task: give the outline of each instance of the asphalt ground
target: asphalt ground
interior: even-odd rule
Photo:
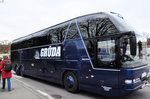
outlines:
[[[0,84],[0,99],[115,99],[117,98],[107,97],[106,97],[95,94],[90,93],[82,91],[81,91],[78,93],[74,94],[66,91],[62,86],[48,82],[42,81],[40,79],[36,79],[31,77],[25,77],[17,76],[17,75],[13,73],[13,77],[11,78],[11,82],[12,90],[10,91],[7,90],[7,83],[5,89],[1,89],[1,81]],[[149,99],[150,95],[150,83],[148,83],[144,88],[132,93],[132,94],[119,98],[119,97],[116,99]]]
[[[58,85],[52,84],[48,82],[42,81],[38,79],[35,79],[31,77],[21,77],[13,74],[13,76],[11,80],[12,88],[12,90],[10,91],[7,90],[7,85],[5,89],[1,89],[1,83],[0,86],[0,99],[117,99],[149,99],[150,95],[150,84],[147,84],[144,88],[132,93],[129,95],[122,97],[115,97],[117,98],[110,97],[106,97],[95,94],[90,93],[82,91],[78,92],[80,93],[73,94],[69,92],[68,92],[62,87]]]
[[[31,89],[23,85],[21,85],[23,84],[19,82],[13,78],[12,77],[11,82],[12,87],[11,91],[8,91],[7,89],[7,85],[5,89],[1,89],[1,85],[0,88],[0,99],[45,99],[44,96],[39,95],[37,92],[35,92]]]

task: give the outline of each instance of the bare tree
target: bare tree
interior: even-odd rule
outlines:
[[[11,43],[9,41],[5,40],[4,41],[0,41],[0,54],[6,53],[10,53],[10,51]]]

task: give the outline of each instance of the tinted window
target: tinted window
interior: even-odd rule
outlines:
[[[42,45],[46,45],[49,44],[49,41],[47,39],[48,37],[47,37],[47,34],[49,29],[43,30],[43,31],[38,32],[39,33],[32,38],[32,43],[33,43],[33,46],[42,46]],[[39,34],[39,35],[38,35]]]
[[[67,38],[68,39],[74,39],[79,37],[79,34],[75,23],[72,23],[68,31]]]
[[[41,35],[39,31],[39,35],[34,37],[35,38],[31,38],[33,39],[34,46],[39,46],[51,44],[58,43],[60,43],[64,41],[64,38],[66,34],[66,31],[68,27],[68,23],[69,22],[65,23],[52,27],[41,32]]]
[[[114,33],[118,33],[118,31],[114,25],[110,20],[109,18],[105,17],[100,18],[96,17],[98,18],[93,17],[93,18],[86,19],[82,18],[81,17],[78,21],[79,28],[82,35],[84,39],[89,38],[100,36],[103,36],[108,35]]]
[[[97,50],[97,58],[98,64],[97,62],[97,67],[112,68],[116,67],[115,66],[115,55],[116,57],[115,50],[115,41],[113,40],[109,40],[107,41],[98,41]]]
[[[65,23],[65,24],[58,26],[53,28],[48,31],[47,40],[50,41],[48,42],[52,44],[55,43],[59,43],[63,42],[65,37],[68,26],[69,25]]]
[[[115,50],[116,50],[115,47],[115,40],[109,39],[108,38],[104,41],[101,41],[97,39],[87,40],[85,40],[85,44],[87,48],[89,54],[91,58],[94,68],[116,68],[115,61],[116,63],[115,58],[116,60],[115,55],[116,57]]]
[[[15,50],[16,48],[16,44],[11,44],[11,50]]]
[[[19,41],[13,44],[12,45],[11,49],[14,50],[24,48],[38,46],[46,45],[48,44],[59,43],[63,42],[65,37],[67,28],[68,28],[68,24],[70,22],[66,22],[68,23],[65,23],[49,28],[48,28],[44,30],[42,30],[38,32],[32,34],[28,36],[25,36],[27,37],[23,39],[25,40],[20,41],[18,40]]]

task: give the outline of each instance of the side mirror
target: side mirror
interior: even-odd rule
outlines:
[[[136,54],[136,48],[137,50],[136,41],[136,37],[134,36],[132,37],[130,37],[130,51],[132,56],[135,56]]]

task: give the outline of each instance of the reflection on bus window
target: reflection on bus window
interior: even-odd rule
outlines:
[[[130,54],[130,46],[129,39],[127,39],[126,35],[124,38],[123,36],[120,40],[120,52],[121,60],[122,62],[127,61],[132,61],[133,60],[131,55]]]
[[[138,42],[138,54],[140,58],[142,55],[141,50],[142,52],[142,43],[140,39]]]
[[[118,31],[115,26],[110,20],[110,19],[106,17],[102,17],[102,19],[99,15],[99,17],[95,19],[89,18],[85,19],[87,18],[81,18],[77,21],[79,21],[78,26],[79,24],[79,28],[81,32],[83,39],[93,38],[94,37],[105,36],[111,34],[118,33]]]
[[[122,66],[122,67],[127,68],[131,68],[141,66],[146,64],[147,63],[146,60],[146,40],[143,38],[137,35],[137,39],[136,40],[137,42],[136,47],[137,45],[136,49],[137,47],[136,51],[136,55],[134,56],[131,55],[130,50],[130,44],[129,40],[130,41],[127,35],[120,38],[120,58],[122,59],[120,59]]]
[[[106,41],[98,41],[98,55],[97,53],[98,59],[98,65],[99,67],[110,68],[114,68],[115,64],[114,66],[115,60],[115,41],[113,40],[110,40]]]

